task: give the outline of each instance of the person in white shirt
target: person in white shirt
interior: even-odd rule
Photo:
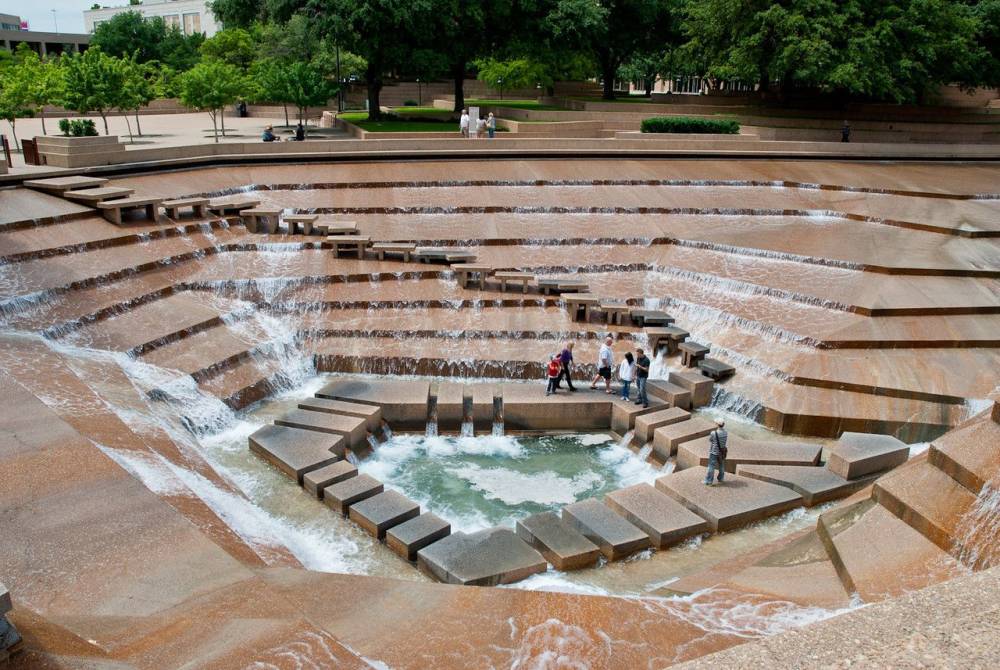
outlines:
[[[611,347],[613,340],[609,335],[606,339],[599,352],[597,366],[599,371],[592,381],[591,389],[594,390],[601,379],[603,378],[607,394],[612,394],[610,382],[612,374],[613,358],[613,353]]]
[[[470,117],[467,110],[463,109],[460,119],[460,132],[463,137],[468,138],[469,136],[470,121]]]
[[[631,352],[627,352],[618,369],[618,377],[622,384],[622,399],[628,401],[630,398],[630,386],[635,377],[635,365],[634,358]]]
[[[476,122],[476,137],[481,140],[485,134],[486,124],[486,120],[482,118],[478,118]]]

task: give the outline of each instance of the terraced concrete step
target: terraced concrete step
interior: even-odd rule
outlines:
[[[418,567],[425,573],[441,582],[466,585],[489,586],[512,583],[547,570],[547,564],[542,555],[519,538],[509,529],[496,527],[469,534],[458,532],[450,535],[418,551],[417,556]]]
[[[608,493],[605,497],[605,504],[648,535],[654,548],[662,549],[677,543],[687,538],[711,530],[706,520],[690,511],[680,503],[648,484],[643,483]]]
[[[678,407],[682,409],[689,410],[692,405],[692,392],[688,389],[668,381],[651,379],[647,381],[647,395],[658,398],[674,407]]]
[[[450,524],[429,511],[387,530],[386,536],[386,544],[396,554],[412,562],[417,560],[417,554],[419,550],[449,535],[451,531]]]
[[[427,381],[362,379],[346,377],[330,383],[317,393],[316,397],[367,404],[376,405],[382,407],[382,417],[393,427],[400,430],[423,430],[426,425],[430,385]]]
[[[878,475],[872,475],[853,480],[846,480],[826,468],[814,466],[782,465],[739,465],[736,469],[736,474],[789,488],[802,496],[804,503],[808,507],[845,497],[867,486]]]
[[[687,390],[691,393],[691,404],[692,408],[696,408],[708,405],[711,401],[714,389],[715,382],[710,378],[697,371],[682,371],[678,372],[670,372],[668,376],[668,381],[672,384]]]
[[[960,524],[962,518],[976,502],[976,497],[954,479],[924,459],[909,463],[878,479],[874,486],[874,497],[880,504],[912,527],[944,551],[958,550],[953,532]]]
[[[199,382],[199,388],[210,395],[218,398],[234,409],[242,409],[268,395],[273,389],[274,380],[281,378],[283,366],[281,362],[269,356],[260,355],[248,358],[218,371],[210,377]]]
[[[788,488],[737,475],[727,475],[724,482],[711,487],[704,484],[705,471],[695,468],[669,474],[656,480],[655,485],[658,490],[672,497],[697,515],[706,519],[714,532],[725,531],[787,511],[801,505],[803,501],[801,496]]]
[[[144,362],[164,368],[177,370],[190,375],[199,381],[209,379],[226,367],[235,364],[251,355],[251,351],[259,341],[252,341],[234,332],[227,325],[221,324],[192,334],[180,340],[168,343],[145,352],[140,357]]]
[[[677,407],[671,407],[639,416],[635,420],[633,444],[642,445],[653,439],[654,431],[658,428],[690,419],[690,412]]]
[[[380,540],[385,538],[386,532],[391,528],[420,515],[420,505],[394,490],[387,490],[353,504],[349,508],[349,518],[360,526],[367,532]]]
[[[846,590],[850,593],[856,593],[867,603],[898,596],[961,575],[965,571],[954,559],[925,537],[872,499],[832,509],[821,515],[817,524],[818,533]]]
[[[664,462],[671,456],[676,454],[681,444],[706,436],[717,427],[715,423],[699,417],[693,417],[687,420],[668,425],[655,429],[653,435],[653,452],[660,461]]]
[[[311,494],[319,499],[323,498],[324,489],[332,485],[350,478],[356,476],[358,472],[356,466],[345,460],[340,460],[307,473],[303,476],[303,487]]]
[[[345,440],[343,436],[326,434],[289,427],[274,425],[262,427],[249,436],[249,448],[256,454],[293,478],[301,485],[305,474],[336,462],[342,458]]]
[[[960,428],[949,432],[933,441],[928,451],[930,462],[950,476],[971,492],[978,495],[985,484],[1000,475],[1000,424],[984,414]]]
[[[726,471],[735,473],[739,465],[787,465],[818,466],[822,450],[820,445],[804,443],[746,440],[730,433],[727,443],[728,453],[725,464]],[[694,467],[707,467],[710,437],[706,436],[680,444],[677,451],[677,470]]]
[[[591,390],[584,384],[578,384],[576,393],[560,392],[555,397],[545,398],[545,384],[535,383],[504,383],[502,387],[505,426],[513,430],[571,429],[576,430],[607,430],[611,420],[612,398],[601,390]]]
[[[437,419],[439,428],[450,430],[458,429],[464,420],[465,402],[465,396],[472,391],[463,383],[443,382],[438,385],[436,400]]]
[[[650,546],[650,537],[642,530],[629,522],[596,499],[590,498],[568,505],[562,509],[562,519],[598,547],[608,560],[618,560]]]
[[[584,568],[596,563],[601,552],[598,547],[553,512],[542,512],[517,521],[516,532],[519,537],[538,551],[558,570],[566,571]]]
[[[909,455],[909,446],[893,436],[863,433],[844,432],[831,450],[826,467],[845,479],[853,479],[877,472],[891,469],[905,462]]]
[[[366,442],[366,420],[360,417],[335,414],[324,411],[314,411],[294,409],[274,421],[276,425],[285,426],[320,432],[346,436],[349,447],[353,447]]]
[[[623,436],[634,428],[639,417],[666,409],[670,406],[656,398],[649,398],[649,406],[638,405],[632,400],[626,401],[617,396],[612,396],[611,407],[611,430]]]
[[[367,430],[373,432],[379,428],[382,416],[381,407],[360,403],[354,403],[323,398],[311,398],[298,403],[299,409],[317,412],[323,412],[361,418],[365,420]]]
[[[366,474],[360,474],[326,487],[323,491],[323,500],[327,506],[347,516],[350,506],[354,504],[383,492],[384,488],[383,484]]]

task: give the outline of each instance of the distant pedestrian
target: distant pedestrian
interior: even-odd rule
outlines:
[[[485,134],[486,126],[486,120],[482,118],[478,118],[476,122],[476,138],[480,139],[484,138]]]
[[[489,112],[486,124],[488,135],[491,139],[495,137],[496,125],[496,120],[492,112]]]
[[[466,109],[463,109],[461,114],[460,121],[460,132],[463,137],[468,138],[469,136],[470,117]]]
[[[709,453],[707,474],[704,483],[710,486],[714,485],[713,477],[717,470],[718,475],[718,482],[723,484],[725,472],[725,461],[728,453],[727,446],[728,434],[724,427],[725,423],[722,419],[716,419],[717,428],[710,433],[709,438]]]
[[[844,120],[841,130],[841,143],[850,143],[851,127],[848,121]]]
[[[280,139],[274,134],[272,125],[266,126],[262,135],[262,142],[271,142],[280,141]]]
[[[627,352],[618,368],[618,377],[622,384],[622,399],[626,401],[630,400],[630,386],[635,376],[635,361],[631,352]]]
[[[611,337],[607,337],[599,352],[597,365],[598,371],[593,380],[590,389],[595,390],[600,380],[603,378],[607,394],[612,394],[610,382],[612,373],[613,359],[613,353],[611,347],[613,340]]]
[[[651,363],[649,358],[645,354],[643,348],[636,348],[636,355],[635,378],[637,389],[637,398],[634,404],[640,404],[644,407],[649,407],[646,388]]]
[[[553,394],[556,392],[561,371],[560,354],[554,354],[548,363],[547,370],[548,385],[547,387],[546,396]]]
[[[295,136],[295,141],[300,141],[300,142],[305,140],[305,129],[302,123],[299,122],[296,129]]]
[[[574,392],[576,390],[572,383],[571,374],[573,363],[573,352],[574,342],[567,342],[560,355],[561,369],[560,376],[555,386],[557,390],[562,380],[565,379],[569,391]]]

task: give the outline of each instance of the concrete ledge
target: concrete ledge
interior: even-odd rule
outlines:
[[[326,505],[346,516],[351,505],[383,492],[384,488],[383,484],[366,474],[361,474],[326,487],[323,491],[323,499]]]
[[[426,512],[416,517],[404,522],[388,530],[386,534],[386,542],[388,547],[399,556],[412,562],[417,560],[417,554],[419,550],[449,535],[451,530],[450,524],[432,513]]]
[[[360,403],[354,403],[323,398],[312,398],[297,404],[300,409],[317,412],[323,412],[361,418],[365,419],[367,431],[374,432],[379,428],[382,416],[381,407]]]
[[[680,503],[648,484],[639,484],[612,492],[605,495],[605,504],[648,535],[654,548],[662,549],[679,542],[691,536],[710,531],[709,522],[690,511]]]
[[[601,554],[600,549],[593,543],[552,512],[542,512],[516,522],[516,532],[519,537],[541,553],[556,569],[565,571],[579,569],[593,565]]]
[[[696,371],[682,371],[680,372],[669,372],[668,379],[670,383],[685,389],[691,393],[691,404],[693,408],[697,408],[707,405],[711,402],[715,381]]]
[[[664,409],[667,405],[663,405],[660,410],[637,417],[635,421],[635,433],[632,442],[637,445],[642,445],[653,440],[655,429],[690,419],[690,412],[680,408],[672,407]]]
[[[368,533],[380,539],[384,539],[387,530],[401,523],[419,516],[421,506],[396,491],[388,490],[350,505],[349,510],[349,518],[360,526]]]
[[[357,475],[357,467],[345,460],[341,460],[307,473],[303,478],[303,487],[317,498],[322,499],[324,490],[327,487]]]
[[[659,398],[672,406],[687,410],[691,409],[692,399],[692,393],[687,389],[667,381],[659,380],[649,380],[647,383],[647,395]]]
[[[382,407],[382,417],[394,428],[402,430],[422,430],[426,427],[430,382],[421,381],[344,378],[332,382],[319,391],[315,396],[323,398],[376,405]]]
[[[512,430],[552,430],[559,429],[583,431],[594,429],[607,430],[611,423],[611,398],[602,391],[592,391],[582,388],[575,393],[565,392],[546,397],[544,383],[522,384],[507,383],[502,386],[505,426]]]
[[[826,466],[833,472],[846,479],[852,479],[876,472],[890,469],[904,463],[909,455],[909,446],[892,436],[873,434],[844,432],[832,449]]]
[[[632,401],[625,401],[614,395],[611,405],[612,414],[611,419],[611,430],[621,435],[625,435],[629,431],[635,428],[637,419],[642,416],[665,409],[667,405],[658,399],[650,398],[649,408],[637,405]]]
[[[630,523],[596,499],[591,498],[565,506],[562,511],[562,519],[599,547],[601,551],[608,560],[617,560],[650,546],[650,538],[645,532]]]
[[[664,462],[671,456],[677,453],[680,444],[706,436],[717,427],[715,423],[698,417],[692,418],[655,429],[653,435],[653,451],[657,458]]]
[[[453,584],[484,586],[513,583],[534,574],[547,571],[547,564],[541,554],[517,537],[511,530],[503,528],[492,528],[470,534],[455,533],[420,550],[417,555],[418,567],[426,574],[442,582]]]
[[[345,441],[343,436],[325,434],[281,426],[273,425],[263,427],[248,437],[249,447],[256,454],[293,478],[302,486],[304,474],[339,461],[343,453]]]
[[[358,417],[333,414],[323,411],[313,411],[296,409],[275,420],[275,425],[284,426],[306,430],[345,436],[349,446],[353,447],[366,443],[366,420]]]
[[[771,441],[745,440],[730,433],[727,444],[728,454],[724,464],[727,472],[735,473],[739,465],[806,466],[818,466],[822,450],[821,446],[816,444]],[[708,467],[709,437],[704,436],[679,445],[676,457],[677,470],[681,470],[693,467]]]
[[[786,465],[739,465],[734,472],[739,475],[789,488],[801,495],[807,507],[845,497],[869,485],[874,477],[867,477],[849,481],[823,467]]]

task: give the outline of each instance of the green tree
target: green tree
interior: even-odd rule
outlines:
[[[307,111],[309,107],[325,105],[336,92],[337,88],[316,67],[309,63],[295,62],[287,66],[283,74],[288,101],[298,107],[298,122],[305,122]]]
[[[490,58],[475,61],[478,71],[478,79],[491,88],[499,90],[502,99],[502,92],[504,88],[511,89],[531,87],[545,78],[544,67],[526,58],[521,58],[504,61],[500,61]]]
[[[250,33],[242,28],[227,28],[206,39],[199,49],[204,58],[214,58],[238,67],[241,71],[246,72],[256,55],[257,48]]]
[[[251,84],[247,92],[249,97],[256,102],[282,103],[284,109],[285,125],[289,125],[287,104],[291,96],[286,75],[288,63],[279,59],[269,57],[254,62],[250,69],[250,80]]]
[[[84,52],[74,54],[64,59],[65,86],[64,101],[65,108],[82,113],[97,112],[102,118],[106,135],[109,134],[107,122],[107,113],[116,106],[123,83],[122,78],[123,73],[119,60],[108,56],[98,47],[90,47]]]
[[[122,85],[115,105],[123,112],[130,135],[130,139],[134,142],[128,113],[133,112],[135,120],[137,133],[141,138],[142,134],[139,118],[139,110],[157,97],[155,82],[157,75],[156,69],[148,63],[138,63],[133,57],[119,60],[120,74]]]
[[[219,121],[226,107],[236,102],[242,96],[246,94],[247,88],[245,78],[238,68],[223,62],[211,60],[199,64],[181,76],[181,101],[189,107],[208,112],[213,122],[213,131],[215,142],[219,142]],[[223,118],[222,123],[223,136],[225,131]]]
[[[205,39],[204,33],[195,33],[188,36],[175,27],[167,30],[158,48],[158,61],[178,72],[184,72],[195,66],[201,60],[200,48]]]
[[[47,134],[44,109],[45,105],[55,104],[61,101],[64,84],[63,75],[58,62],[55,58],[43,59],[25,43],[20,43],[16,50],[13,65],[17,72],[16,76],[21,78],[27,85],[27,102],[32,114],[37,112],[41,118],[43,134]]]
[[[147,20],[139,11],[128,11],[116,15],[96,25],[90,46],[96,46],[107,55],[117,57],[134,56],[138,62],[142,63],[161,58],[161,46],[167,32],[167,27],[162,17],[151,17]]]
[[[8,64],[0,70],[0,117],[10,124],[15,149],[19,148],[19,143],[16,131],[16,118],[33,115],[33,107],[31,87],[30,70],[19,64]]]

